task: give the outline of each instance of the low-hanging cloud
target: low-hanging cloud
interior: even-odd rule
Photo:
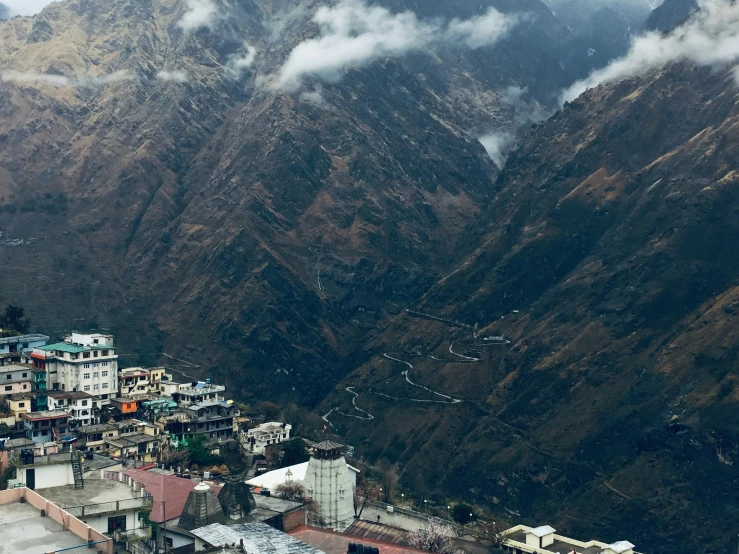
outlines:
[[[189,78],[188,74],[184,71],[181,70],[169,71],[164,70],[157,73],[156,78],[161,81],[170,82],[184,83],[188,82]]]
[[[576,82],[562,93],[561,102],[572,101],[588,89],[603,83],[615,82],[631,77],[642,76],[671,62],[688,61],[699,65],[720,67],[732,64],[739,60],[739,2],[732,0],[699,0],[700,9],[695,16],[678,28],[665,35],[657,32],[648,33],[634,39],[629,52],[623,57],[614,61],[605,68],[595,71],[586,79]]]
[[[485,149],[488,155],[493,161],[499,169],[503,168],[507,159],[508,155],[515,144],[515,137],[512,133],[503,131],[504,132],[496,132],[482,136],[478,139]]]
[[[257,49],[247,43],[245,47],[246,52],[242,55],[236,55],[229,60],[226,67],[228,72],[237,77],[240,77],[247,69],[251,68],[256,60],[257,54]]]
[[[212,28],[219,16],[217,7],[213,0],[186,0],[187,10],[181,19],[178,23],[179,27],[186,31],[194,31],[204,27]]]
[[[280,89],[294,90],[300,87],[305,76],[313,75],[326,80],[337,80],[350,68],[364,67],[382,58],[395,57],[439,43],[453,43],[472,48],[478,48],[494,44],[517,23],[519,16],[503,15],[492,7],[483,15],[466,20],[455,19],[446,23],[440,20],[428,21],[421,20],[411,11],[395,13],[381,6],[370,6],[363,0],[342,0],[333,7],[323,6],[316,11],[312,20],[320,26],[321,32],[319,37],[307,40],[296,46],[279,72],[274,87]]]
[[[0,74],[0,79],[4,82],[11,82],[17,84],[49,85],[58,88],[69,88],[73,87],[82,88],[92,88],[99,87],[132,79],[131,75],[124,71],[120,71],[101,76],[94,76],[86,75],[69,77],[61,75],[53,74],[30,72],[7,71]]]

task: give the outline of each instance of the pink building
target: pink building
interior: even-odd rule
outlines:
[[[8,396],[23,393],[30,393],[32,390],[32,385],[33,375],[31,366],[16,365],[0,366],[0,397]]]

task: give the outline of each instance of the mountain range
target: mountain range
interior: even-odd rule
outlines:
[[[735,519],[739,430],[734,422],[737,293],[736,80],[732,71],[681,61],[591,89],[559,110],[562,90],[628,51],[648,12],[602,2],[580,15],[575,4],[546,5],[536,0],[342,2],[321,7],[319,1],[244,0],[233,4],[153,0],[69,0],[51,5],[34,17],[0,23],[0,289],[6,299],[21,299],[36,328],[60,335],[73,327],[111,329],[131,365],[160,363],[188,378],[205,376],[226,384],[239,400],[296,402],[325,418],[328,428],[367,461],[394,465],[406,487],[438,504],[450,497],[475,503],[516,522],[551,524],[564,534],[608,541],[629,539],[643,552],[722,552],[735,542],[723,523]],[[680,0],[669,0],[651,14],[647,27],[666,33],[688,17]],[[351,49],[359,35],[372,49]]]

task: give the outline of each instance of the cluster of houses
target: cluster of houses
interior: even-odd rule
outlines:
[[[163,448],[184,444],[201,435],[206,445],[215,450],[234,440],[238,429],[238,409],[224,399],[225,387],[207,382],[177,383],[164,368],[120,368],[113,336],[104,334],[85,334],[73,333],[60,342],[49,343],[49,337],[37,334],[0,338],[0,440],[25,438],[33,442],[39,452],[54,452],[69,442],[88,452],[141,463],[156,462]]]
[[[224,400],[225,387],[209,382],[176,382],[164,368],[120,368],[112,335],[75,333],[54,344],[45,335],[0,336],[0,535],[8,552],[59,552],[83,547],[107,554],[126,552],[136,554],[205,552],[227,554],[267,552],[278,554],[417,554],[422,552],[407,546],[407,531],[423,529],[429,522],[425,515],[381,504],[365,508],[365,520],[355,517],[355,497],[358,469],[345,462],[346,447],[328,440],[317,443],[305,441],[311,458],[306,462],[269,471],[255,463],[250,472],[238,475],[205,471],[191,474],[164,462],[166,452],[196,441],[213,454],[229,447],[256,457],[293,439],[289,423],[268,422],[239,429],[244,420],[232,402]],[[506,531],[503,549],[513,554],[579,552],[586,554],[634,554],[632,543],[582,542],[559,535],[550,526],[530,527],[519,525]],[[296,484],[303,494],[287,498],[282,492],[295,489]],[[33,537],[22,530],[34,528]]]

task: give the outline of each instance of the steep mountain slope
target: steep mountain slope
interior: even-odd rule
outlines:
[[[646,78],[594,89],[528,133],[497,180],[495,197],[479,218],[485,225],[471,229],[464,244],[477,245],[467,259],[369,343],[365,352],[373,359],[348,377],[322,407],[335,431],[359,446],[367,459],[397,462],[406,482],[429,494],[435,491],[487,504],[496,513],[554,527],[566,533],[610,541],[628,538],[642,551],[658,553],[723,552],[736,544],[723,523],[739,516],[732,500],[738,483],[739,429],[732,415],[737,407],[736,369],[739,298],[739,135],[739,96],[733,74],[677,64]]]
[[[665,2],[653,11],[650,15],[645,24],[645,29],[653,31],[669,31],[673,29],[690,18],[698,9],[698,4],[697,0],[665,0]]]
[[[194,25],[182,0],[69,0],[51,5],[35,18],[18,18],[0,25],[0,233],[0,286],[6,298],[20,298],[39,329],[55,334],[72,328],[110,327],[131,356],[127,363],[166,363],[186,373],[223,379],[238,396],[296,398],[309,404],[318,400],[353,364],[352,353],[369,329],[422,294],[453,260],[469,225],[489,199],[497,171],[475,136],[520,125],[522,109],[537,109],[573,78],[561,69],[563,47],[550,12],[537,0],[412,4],[422,20],[478,17],[494,5],[505,11],[524,9],[527,15],[499,44],[470,49],[454,43],[419,49],[343,73],[338,83],[310,77],[302,92],[283,92],[269,87],[294,46],[320,32],[312,17],[320,3],[255,0],[218,4],[219,15],[203,26]],[[384,4],[399,11],[406,3],[386,0]]]

